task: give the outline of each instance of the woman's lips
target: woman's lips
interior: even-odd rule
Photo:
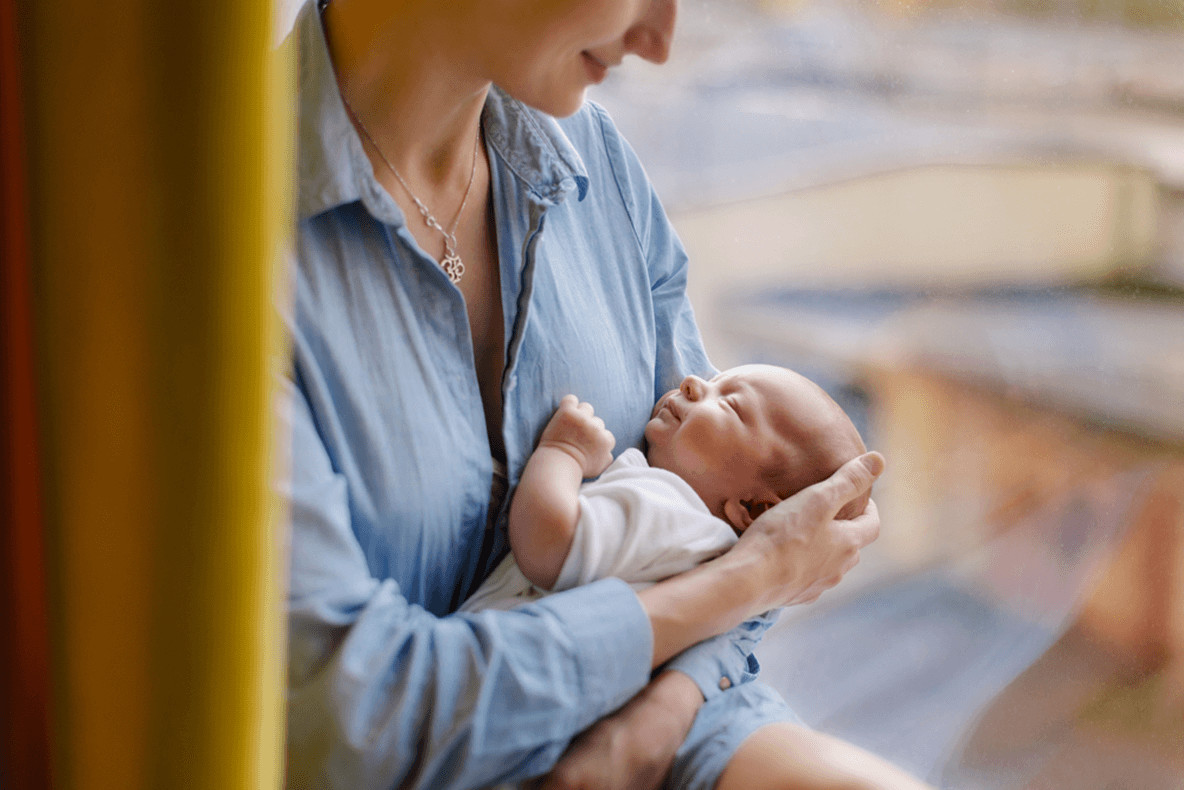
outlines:
[[[589,77],[594,84],[598,84],[602,82],[607,75],[609,67],[605,63],[588,52],[585,51],[581,53],[585,67]]]

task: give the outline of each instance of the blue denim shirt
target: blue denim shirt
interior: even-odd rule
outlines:
[[[314,2],[307,4],[294,29],[299,51],[299,179],[294,308],[288,318],[294,359],[286,390],[292,468],[285,486],[292,522],[289,610],[288,783],[303,788],[473,787],[540,773],[553,763],[573,735],[630,699],[649,679],[653,632],[634,592],[610,578],[509,612],[458,614],[454,611],[508,550],[504,508],[487,520],[492,466],[466,310],[461,293],[415,242],[397,205],[379,184],[344,111]],[[711,374],[685,293],[686,257],[641,167],[602,109],[590,104],[563,122],[536,112],[493,89],[481,118],[490,162],[505,325],[504,442],[511,487],[560,398],[570,391],[591,402],[623,448],[639,446],[654,401],[689,373]],[[764,625],[753,623],[687,652],[675,662],[711,697],[723,676],[738,684],[751,675],[751,644]]]

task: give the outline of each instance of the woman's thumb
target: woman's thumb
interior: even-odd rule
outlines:
[[[849,461],[839,468],[824,484],[827,488],[830,501],[836,509],[869,491],[877,478],[883,471],[886,462],[880,453],[874,451],[863,454]]]

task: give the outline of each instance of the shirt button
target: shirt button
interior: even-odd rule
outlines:
[[[720,678],[718,685],[721,690],[726,690],[730,688],[732,684],[729,678],[725,676]]]

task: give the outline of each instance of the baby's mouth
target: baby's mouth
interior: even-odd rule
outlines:
[[[673,405],[673,394],[668,394],[661,399],[655,408],[653,417],[658,417],[663,411],[667,413],[674,422],[681,422],[680,416]]]

